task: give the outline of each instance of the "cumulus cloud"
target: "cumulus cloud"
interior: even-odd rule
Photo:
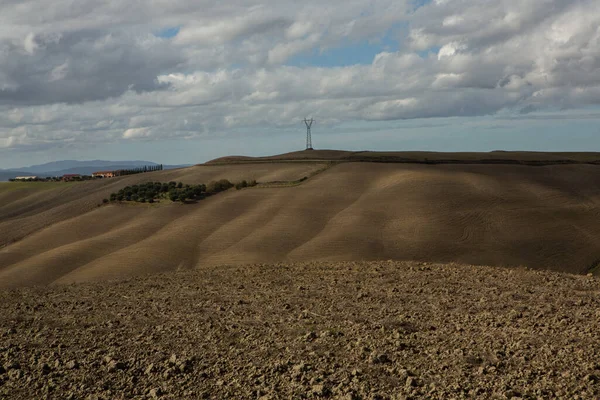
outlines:
[[[5,49],[0,54],[0,67],[5,88],[0,91],[0,104],[17,105],[58,103],[59,102],[74,103],[121,96],[126,90],[152,91],[164,88],[157,80],[158,75],[175,67],[184,61],[183,57],[163,40],[149,35],[138,37],[122,32],[85,31],[74,33],[63,33],[59,35],[29,34],[26,39],[22,48],[15,42],[8,39],[0,39],[0,47]]]
[[[151,131],[152,130],[148,127],[143,127],[139,128],[131,128],[126,130],[123,134],[123,138],[127,139],[136,138],[146,137],[150,135]]]
[[[383,120],[488,115],[500,112],[523,115],[540,110],[574,108],[600,104],[600,3],[593,0],[487,0],[433,1],[414,10],[414,1],[380,0],[306,1],[301,4],[291,0],[246,0],[218,1],[156,0],[139,3],[124,1],[11,0],[0,3],[0,147],[53,146],[58,144],[178,138],[219,135],[241,128],[291,126],[307,114],[332,124],[347,120]],[[393,34],[398,44],[374,55],[371,63],[358,65],[294,66],[291,60],[309,53],[325,53],[337,47],[381,40]],[[177,26],[175,37],[162,37],[155,33]]]

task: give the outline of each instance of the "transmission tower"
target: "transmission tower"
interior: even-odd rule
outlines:
[[[306,150],[313,150],[312,144],[311,131],[312,124],[314,123],[314,119],[310,118],[312,119],[309,120],[305,118],[304,122],[307,128],[306,146]]]

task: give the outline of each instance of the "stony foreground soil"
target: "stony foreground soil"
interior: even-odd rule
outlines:
[[[600,398],[600,279],[544,272],[452,265],[388,262],[364,263],[308,264],[208,268],[108,283],[6,290],[0,292],[0,398],[7,399],[234,398],[288,399],[299,398],[385,399],[390,398]]]

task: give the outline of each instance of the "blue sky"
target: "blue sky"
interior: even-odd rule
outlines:
[[[290,59],[286,64],[301,67],[313,66],[320,67],[338,67],[355,65],[359,64],[368,65],[372,63],[376,55],[385,52],[394,52],[398,50],[400,46],[399,36],[402,30],[406,30],[406,23],[400,23],[383,32],[377,37],[360,40],[343,40],[331,47],[319,48],[314,48],[302,53],[298,54]]]
[[[575,116],[555,120],[543,115],[538,118],[518,121],[493,117],[465,118],[460,117],[403,121],[369,122],[349,122],[334,126],[322,126],[317,122],[311,131],[314,148],[327,149],[341,149],[355,151],[367,150],[430,151],[483,151],[506,150],[541,151],[600,151],[600,118],[579,117]],[[142,159],[150,161],[155,160],[166,164],[201,163],[222,155],[243,155],[262,156],[300,150],[304,148],[306,131],[300,120],[296,127],[270,131],[268,135],[242,131],[234,136],[219,138],[202,138],[186,141],[151,141],[104,144],[96,148],[67,148],[53,150],[33,159],[19,155],[5,165],[16,167],[62,159],[96,159],[98,155],[110,155],[109,159],[115,160]],[[363,132],[369,132],[369,137],[365,140]]]
[[[169,39],[175,37],[179,33],[180,29],[180,27],[168,27],[162,29],[155,33],[157,37]]]
[[[91,0],[82,0],[75,11],[67,0],[32,0],[30,11],[13,3],[0,4],[0,66],[0,169],[62,159],[141,159],[172,164],[201,162],[229,154],[263,155],[303,149],[304,137],[303,117],[315,117],[314,147],[356,150],[391,150],[485,151],[496,150],[600,151],[600,45],[600,2],[589,0],[568,3],[561,0],[484,1],[344,0],[296,2],[289,0],[210,2],[172,1],[168,7],[144,3],[134,10],[126,0],[109,0],[101,4]],[[53,6],[53,15],[40,19],[34,11]]]

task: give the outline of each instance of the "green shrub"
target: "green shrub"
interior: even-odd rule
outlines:
[[[206,192],[211,193],[217,193],[228,189],[234,186],[231,182],[225,179],[222,179],[222,180],[210,182],[206,187]]]
[[[234,186],[231,182],[226,179],[222,179],[218,181],[218,182],[221,188],[221,190],[226,190]]]
[[[172,182],[167,183],[155,182],[149,182],[136,185],[128,186],[110,195],[110,201],[134,201],[144,203],[152,203],[161,198],[167,198],[173,201],[179,201],[184,202],[187,200],[194,200],[202,196],[206,191],[207,187],[203,184],[194,185]],[[215,183],[216,187],[219,192],[223,188],[227,188],[232,185],[226,179]]]

